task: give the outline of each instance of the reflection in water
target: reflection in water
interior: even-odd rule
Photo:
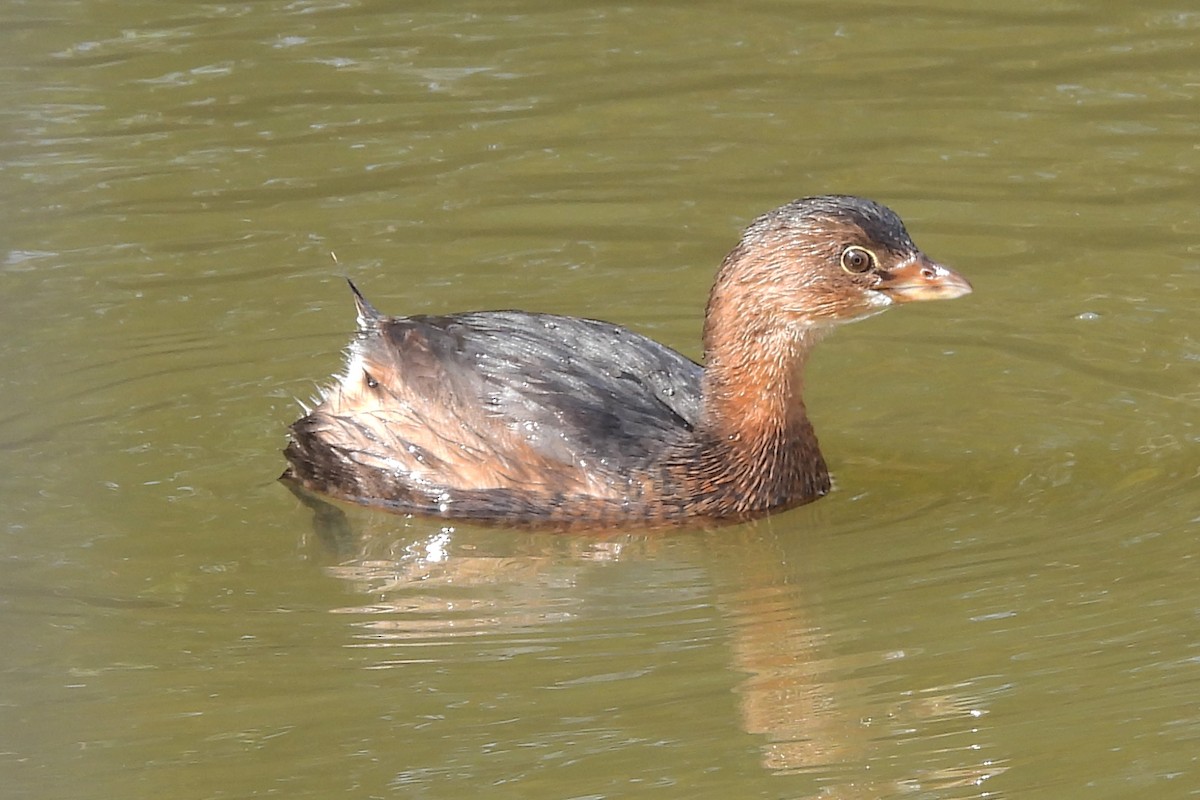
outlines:
[[[395,656],[375,662],[378,669],[431,658],[416,647],[435,646],[459,638],[500,631],[509,634],[543,627],[572,618],[572,609],[565,606],[555,588],[571,581],[571,575],[555,569],[550,555],[508,556],[454,552],[455,529],[447,526],[409,541],[386,541],[377,553],[368,545],[359,557],[328,568],[329,573],[352,584],[359,591],[374,598],[374,602],[334,610],[357,618],[359,646],[385,648]]]
[[[832,653],[835,636],[804,618],[805,604],[797,587],[775,584],[749,587],[726,596],[723,601],[734,621],[733,660],[738,669],[750,675],[739,688],[742,725],[747,732],[764,736],[762,766],[777,773],[820,772],[843,773],[849,782],[840,788],[838,796],[873,798],[907,790],[976,786],[1005,770],[975,742],[957,748],[966,763],[931,769],[907,777],[874,779],[856,769],[859,765],[876,761],[880,754],[873,751],[924,729],[936,723],[960,733],[964,727],[976,734],[975,724],[986,713],[985,700],[950,688],[888,694],[881,686],[895,677],[879,670],[876,677],[864,677],[878,664],[905,658],[905,653],[860,653],[843,657]]]
[[[816,617],[811,603],[786,572],[766,526],[747,529],[755,535],[691,540],[684,536],[633,534],[580,537],[558,534],[525,536],[506,531],[469,531],[428,521],[409,528],[386,514],[355,514],[354,523],[338,508],[318,498],[297,492],[314,511],[317,536],[340,560],[326,570],[372,600],[333,610],[352,618],[357,647],[385,649],[387,656],[370,663],[376,670],[439,661],[438,649],[469,637],[493,635],[486,650],[475,651],[479,661],[499,661],[517,654],[553,650],[563,638],[548,635],[547,628],[566,626],[590,613],[585,586],[598,566],[684,560],[720,565],[715,575],[689,568],[700,584],[673,600],[693,604],[698,595],[716,596],[730,642],[732,666],[745,676],[736,687],[742,730],[761,739],[761,765],[772,774],[808,774],[820,780],[824,797],[873,798],[889,794],[968,787],[973,791],[1006,768],[992,755],[981,725],[991,699],[966,685],[896,691],[897,672],[890,666],[906,659],[905,652],[838,652],[856,644],[854,630],[831,633]],[[932,739],[940,743],[935,753],[884,770],[872,765],[893,761],[896,748],[923,747]],[[722,551],[714,561],[695,548],[715,546]],[[657,588],[638,586],[639,593]]]
[[[459,544],[460,534],[454,526],[434,523],[409,529],[395,526],[397,518],[385,515],[361,515],[368,528],[357,533],[341,509],[290,484],[286,484],[314,513],[314,529],[325,546],[339,556],[340,562],[327,568],[330,575],[349,582],[357,592],[375,598],[371,603],[335,609],[335,613],[358,616],[360,647],[434,645],[458,638],[488,633],[541,629],[573,618],[583,599],[571,590],[590,563],[618,561],[628,550],[647,547],[653,540],[638,536],[583,539],[556,535],[530,540],[530,549],[512,552],[513,538],[501,534],[493,548],[485,538]],[[402,657],[377,662],[377,669],[427,659],[405,650]]]

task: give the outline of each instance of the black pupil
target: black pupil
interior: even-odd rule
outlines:
[[[860,270],[866,267],[868,263],[868,259],[866,255],[863,251],[854,248],[849,255],[849,263],[852,268],[856,270]]]

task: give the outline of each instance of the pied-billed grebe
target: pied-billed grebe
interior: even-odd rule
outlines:
[[[313,491],[392,510],[480,521],[561,527],[645,526],[752,518],[814,500],[830,490],[830,478],[802,400],[803,368],[811,347],[834,325],[874,314],[895,303],[958,297],[972,291],[968,281],[918,251],[895,212],[875,202],[851,196],[817,196],[794,201],[754,219],[717,273],[704,318],[704,367],[661,344],[609,322],[506,310],[438,316],[386,317],[373,308],[353,285],[359,329],[348,349],[346,370],[314,409],[292,425],[285,478]]]

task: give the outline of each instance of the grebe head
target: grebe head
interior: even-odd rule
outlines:
[[[970,283],[953,271],[931,260],[915,246],[898,215],[883,205],[853,196],[831,195],[797,199],[757,218],[747,227],[739,244],[727,255],[714,285],[708,313],[730,319],[708,321],[712,324],[734,324],[746,330],[760,329],[797,336],[878,313],[889,306],[910,301],[955,298],[971,292]]]

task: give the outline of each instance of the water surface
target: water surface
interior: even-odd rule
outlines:
[[[1186,3],[1018,3],[992,12],[975,3],[487,4],[70,2],[8,3],[0,25],[0,450],[1,779],[11,797],[629,797],[1185,797],[1200,794],[1200,594],[1197,589],[1200,230],[1196,214],[1200,16]],[[353,322],[345,274],[391,313],[513,307],[610,318],[697,356],[701,309],[715,267],[751,217],[796,196],[831,191],[865,194],[896,207],[925,251],[968,274],[977,293],[957,302],[903,309],[844,329],[822,345],[810,368],[808,401],[837,489],[821,502],[754,525],[711,531],[579,537],[474,528],[345,509],[315,514],[277,483],[286,424],[337,364]]]

